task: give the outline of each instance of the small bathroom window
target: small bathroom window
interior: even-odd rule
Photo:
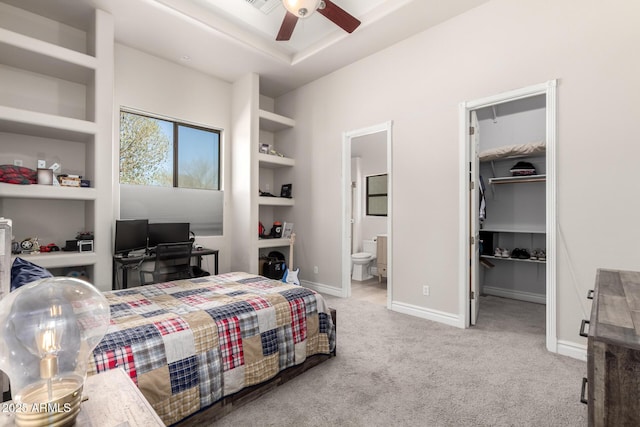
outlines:
[[[382,174],[378,175],[366,176],[366,216],[387,216],[387,201],[388,197],[387,186],[388,179],[387,178],[387,174]]]

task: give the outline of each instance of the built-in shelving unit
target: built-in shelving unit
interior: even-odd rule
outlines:
[[[295,119],[278,114],[274,99],[260,95],[260,79],[257,74],[251,73],[233,83],[232,115],[234,142],[232,146],[232,181],[231,198],[235,207],[232,226],[233,232],[238,238],[233,247],[231,269],[259,273],[259,257],[270,249],[290,246],[290,240],[282,238],[260,238],[258,234],[258,222],[262,223],[268,233],[275,221],[290,222],[295,203],[295,184],[293,180],[293,169],[297,166],[292,151],[292,139],[289,133],[296,125]],[[281,187],[286,184],[293,184],[293,198],[280,197]],[[261,196],[259,192],[269,193],[276,197]],[[269,148],[265,152],[260,149],[266,146]]]
[[[112,166],[113,20],[109,14],[97,9],[83,30],[4,3],[0,3],[0,94],[0,144],[4,148],[0,154],[0,165],[21,162],[24,167],[36,169],[38,160],[45,160],[48,168],[54,163],[62,164],[62,173],[78,174],[91,182],[91,188],[74,188],[49,185],[20,185],[0,183],[0,215],[12,219],[14,236],[17,241],[30,237],[38,237],[42,244],[55,243],[60,247],[82,230],[94,232],[94,252],[73,253],[67,252],[22,254],[18,255],[46,268],[60,269],[82,267],[95,285],[104,290],[110,289],[111,278]]]

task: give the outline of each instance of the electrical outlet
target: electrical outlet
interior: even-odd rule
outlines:
[[[19,159],[15,159],[13,162],[14,166],[23,166],[23,161]]]
[[[314,266],[313,270],[314,274],[318,274],[319,273],[319,269],[318,266]]]
[[[40,168],[46,168],[46,161],[44,160],[38,160],[37,163],[37,167]]]
[[[423,295],[428,296],[430,295],[430,291],[429,286],[423,286]]]

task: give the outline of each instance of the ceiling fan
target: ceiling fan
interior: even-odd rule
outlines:
[[[321,14],[347,32],[351,33],[359,26],[361,22],[350,14],[329,0],[282,0],[287,11],[276,38],[277,41],[289,41],[299,18],[308,18],[316,11]]]

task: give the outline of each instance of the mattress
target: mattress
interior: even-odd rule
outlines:
[[[335,329],[328,306],[321,295],[310,289],[243,272],[236,272],[156,284],[129,289],[104,292],[111,309],[111,321],[106,335],[94,350],[88,376],[111,369],[124,369],[166,424],[173,424],[229,395],[272,378],[284,369],[303,363],[307,357],[317,354],[330,354],[335,348]]]

